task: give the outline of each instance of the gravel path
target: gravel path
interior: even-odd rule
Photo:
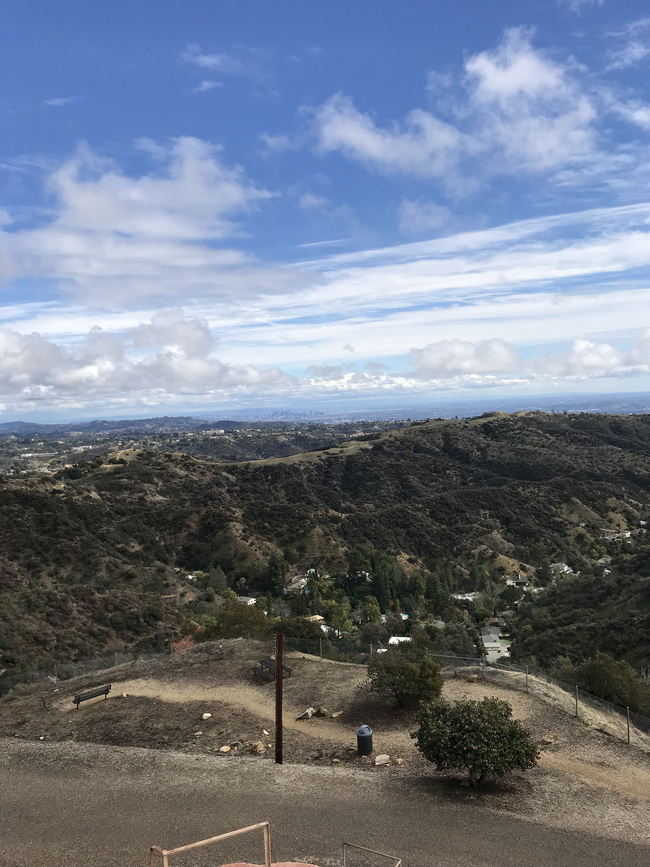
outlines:
[[[275,765],[242,758],[231,762],[203,755],[69,743],[38,743],[5,738],[0,741],[0,867],[51,867],[52,863],[75,867],[144,867],[149,845],[175,846],[266,819],[272,820],[275,859],[300,859],[324,867],[339,865],[343,839],[400,854],[408,867],[474,867],[497,860],[502,867],[539,867],[540,863],[574,867],[598,867],[622,863],[629,867],[648,867],[650,847],[547,827],[490,809],[483,798],[450,800],[426,778],[383,777],[349,769]],[[259,863],[259,854],[252,849],[223,851],[223,862],[246,858]],[[214,851],[209,858],[198,854],[191,867],[216,863]]]

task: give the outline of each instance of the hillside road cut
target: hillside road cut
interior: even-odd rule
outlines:
[[[332,866],[341,864],[341,844],[345,840],[401,856],[406,867],[477,867],[498,862],[501,867],[539,867],[545,865],[596,867],[615,865],[646,867],[650,861],[650,839],[648,847],[549,827],[493,810],[482,803],[450,798],[430,787],[425,778],[402,779],[341,768],[292,765],[277,766],[261,759],[231,759],[152,750],[72,743],[38,743],[14,739],[0,740],[0,867],[146,867],[149,846],[155,844],[169,848],[268,819],[272,822],[274,860],[299,860]],[[192,867],[243,859],[261,860],[253,841],[242,850],[192,852]],[[178,859],[170,867],[188,867],[190,861]]]

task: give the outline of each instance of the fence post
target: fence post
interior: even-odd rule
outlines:
[[[322,662],[323,658],[322,641],[322,637],[319,637],[319,651],[320,659]]]
[[[630,742],[630,711],[629,707],[630,706],[626,707],[627,731],[627,743],[629,746]]]
[[[527,694],[529,691],[529,687],[528,678],[529,672],[528,667],[526,664],[525,674],[526,690]]]
[[[575,688],[575,717],[577,720],[578,716],[578,686],[576,683]]]

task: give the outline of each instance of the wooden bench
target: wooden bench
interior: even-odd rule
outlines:
[[[269,674],[275,679],[275,675],[276,661],[270,657],[266,657],[258,660],[260,667],[259,672],[263,674]],[[283,671],[289,678],[293,672],[292,668],[283,664]]]
[[[113,685],[109,684],[104,686],[78,694],[73,699],[73,704],[75,704],[78,710],[80,703],[103,695],[106,700],[109,692],[110,692]]]

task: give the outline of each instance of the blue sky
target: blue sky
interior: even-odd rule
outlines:
[[[565,0],[341,3],[175,2],[164,0],[100,3],[4,0],[0,53],[0,409],[2,417],[188,411],[218,407],[363,399],[391,403],[466,395],[645,390],[650,383],[650,93],[650,7],[641,0]]]

